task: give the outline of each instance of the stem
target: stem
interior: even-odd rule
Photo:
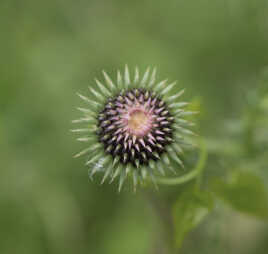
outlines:
[[[156,182],[160,184],[169,185],[177,185],[185,183],[193,179],[199,175],[200,176],[206,163],[207,157],[207,151],[206,146],[203,140],[201,138],[200,141],[200,154],[199,159],[194,169],[193,169],[188,173],[182,176],[169,178],[164,177],[160,177],[156,178]],[[200,177],[198,178],[198,182],[200,182]]]

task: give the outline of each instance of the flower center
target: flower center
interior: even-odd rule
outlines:
[[[133,166],[138,167],[139,164],[148,164],[150,159],[154,160],[158,160],[160,155],[165,151],[165,146],[172,142],[172,127],[173,119],[166,106],[163,100],[149,91],[138,89],[131,89],[114,97],[109,99],[102,112],[100,112],[98,118],[99,134],[100,140],[104,145],[105,151],[114,157],[118,157],[122,163],[126,164],[130,162]]]
[[[152,125],[152,120],[150,116],[145,112],[141,110],[137,109],[136,110],[132,110],[134,111],[130,113],[128,121],[128,127],[130,132],[134,135],[139,136],[143,136],[151,129]]]

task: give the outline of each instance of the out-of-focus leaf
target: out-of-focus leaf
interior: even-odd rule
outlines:
[[[267,95],[261,100],[260,105],[261,109],[266,110],[264,111],[268,111],[268,95]]]
[[[232,207],[238,211],[246,213],[257,217],[262,218],[268,219],[268,194],[263,182],[261,178],[249,172],[237,172],[233,174],[230,181],[226,182],[220,179],[215,179],[212,185],[213,190],[218,197],[227,203]]]
[[[222,156],[233,156],[235,153],[237,156],[241,156],[243,152],[243,149],[241,145],[233,140],[229,139],[230,140],[223,140],[225,139],[218,140],[220,139],[207,138],[206,141],[208,151],[213,154],[219,154]],[[240,127],[240,129],[239,132],[241,129]]]
[[[175,231],[175,243],[177,248],[180,248],[183,240],[187,233],[197,226],[208,213],[212,210],[213,206],[213,199],[212,195],[208,192],[198,192],[194,191],[193,186],[185,190],[177,200],[174,205],[173,210],[173,216]]]

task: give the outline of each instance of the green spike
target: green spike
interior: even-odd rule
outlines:
[[[178,94],[171,96],[170,96],[164,99],[168,102],[170,102],[174,101],[182,95],[185,91],[185,89],[181,90]]]
[[[119,156],[115,156],[112,164],[114,166],[119,162],[120,158]]]
[[[138,177],[137,172],[135,169],[133,172],[133,184],[134,192],[136,192],[136,188],[138,181]]]
[[[96,90],[91,87],[89,87],[89,89],[94,95],[98,100],[99,98],[99,101],[104,102],[105,98],[106,97],[102,97],[104,96],[102,95],[96,91]]]
[[[146,85],[146,83],[148,79],[150,70],[150,68],[149,66],[146,70],[144,75],[142,79],[140,85],[142,86],[140,87],[145,87]]]
[[[143,180],[146,180],[148,173],[145,167],[143,166],[141,169],[141,175]]]
[[[139,71],[137,67],[136,66],[135,71],[134,84],[137,84],[139,81]]]
[[[107,85],[109,86],[111,91],[113,91],[117,88],[116,87],[106,72],[104,70],[102,71]]]
[[[111,140],[111,142],[114,142],[117,138],[117,136],[114,136]]]
[[[167,151],[169,152],[169,156],[174,160],[183,168],[184,168],[183,162],[180,160],[176,153],[173,149],[172,147],[167,147]]]
[[[78,107],[76,109],[85,114],[90,114],[92,116],[96,116],[96,111],[92,111],[92,110],[88,108],[89,109]]]
[[[163,131],[169,133],[172,131],[170,128],[165,127],[164,129],[163,127]]]
[[[171,158],[177,162],[182,168],[184,168],[184,164],[183,163],[174,151],[171,153],[170,154]]]
[[[161,107],[166,103],[162,100],[161,100],[158,105],[160,107]]]
[[[195,133],[190,130],[184,128],[176,124],[173,126],[182,133],[187,134],[185,135],[190,135],[197,136]]]
[[[184,146],[186,146],[190,147],[188,146],[193,147],[197,147],[197,144],[195,144],[192,142],[188,142],[184,140],[178,140],[178,144],[179,143]]]
[[[135,89],[134,93],[135,91],[135,95],[137,98],[140,94],[140,93],[138,89]]]
[[[118,191],[120,192],[122,188],[124,182],[126,178],[126,174],[124,170],[122,171],[121,171],[119,183]]]
[[[92,133],[96,133],[94,132],[98,131],[98,127],[95,123],[94,125],[91,125],[89,126],[91,134]]]
[[[154,91],[151,92],[151,97],[156,97],[156,92]]]
[[[112,176],[111,180],[110,181],[111,184],[117,176],[121,173],[122,169],[122,165],[120,163]]]
[[[103,154],[101,153],[99,153],[97,154],[85,163],[87,164],[85,165],[89,165],[95,162],[103,156]]]
[[[149,166],[148,170],[151,180],[154,185],[157,190],[158,188],[155,177],[151,168]]]
[[[101,138],[102,141],[108,140],[110,136],[110,134],[107,134],[102,137]]]
[[[165,164],[170,165],[170,161],[167,155],[165,154],[163,154],[163,160]]]
[[[176,80],[175,82],[174,82],[169,85],[164,89],[160,92],[160,95],[164,96],[165,95],[174,87],[177,82]]]
[[[123,161],[125,164],[128,158],[128,154],[126,153],[124,153],[123,157]]]
[[[97,140],[95,136],[90,136],[92,137],[83,137],[77,138],[77,141],[84,142],[97,142]]]
[[[160,159],[160,157],[158,153],[156,152],[151,153],[158,159]]]
[[[135,162],[136,167],[139,168],[140,167],[140,163],[139,159],[136,159]]]
[[[180,115],[181,116],[188,116],[200,113],[197,111],[183,111],[185,112],[181,112]]]
[[[160,174],[164,176],[165,175],[165,171],[161,161],[159,161],[156,163],[157,167],[157,168],[160,173]]]
[[[168,142],[172,142],[175,141],[171,138],[167,136],[165,138]]]
[[[130,79],[129,70],[127,65],[125,65],[125,73],[124,78],[126,89],[129,87],[130,83]]]
[[[192,122],[181,118],[176,118],[176,122],[179,124],[180,124],[188,126],[193,126],[196,124]]]
[[[93,100],[91,100],[91,106],[92,106],[96,109],[100,108],[101,106],[102,108],[102,104],[100,104],[100,103]]]
[[[112,145],[109,145],[106,149],[105,151],[108,153],[110,153],[112,151],[113,147]]]
[[[160,113],[162,117],[163,116],[164,116],[170,113],[169,112],[168,110],[165,110]]]
[[[88,103],[95,108],[97,108],[103,105],[101,105],[101,104],[93,100],[90,100],[89,98],[78,93],[76,94],[83,100]]]
[[[109,102],[105,105],[108,106],[111,108],[115,105],[111,102]]]
[[[172,146],[167,146],[166,149],[169,153],[173,151],[171,147]]]
[[[96,119],[89,117],[85,117],[87,118],[82,118],[74,120],[72,120],[72,123],[85,123],[83,122],[91,123],[95,123],[96,121]]]
[[[76,158],[87,153],[88,152],[95,151],[102,147],[102,145],[98,143],[96,143],[96,144],[85,149],[80,152],[73,157]]]
[[[116,148],[115,149],[115,153],[117,153],[121,147],[121,144],[117,144]]]
[[[187,120],[180,118],[176,117],[174,121],[175,123],[182,124],[186,124],[189,122]]]
[[[112,159],[111,156],[104,156],[102,159],[102,167],[104,167],[107,163],[112,164],[110,163]]]
[[[178,125],[178,124],[174,124],[172,125],[175,130],[180,130],[181,126]]]
[[[117,98],[122,104],[124,101],[124,100],[123,96],[119,95]]]
[[[190,103],[186,102],[177,102],[170,104],[169,107],[172,108],[177,108],[186,106]]]
[[[81,99],[90,104],[91,102],[91,100],[89,98],[78,93],[77,94]]]
[[[184,110],[180,108],[174,108],[172,113],[174,114],[172,115],[179,116],[183,111],[184,113]]]
[[[98,86],[100,90],[106,97],[110,97],[112,94],[101,82],[96,79],[95,78],[96,83]]]
[[[131,151],[131,155],[133,159],[135,155],[135,151],[132,147]]]
[[[144,96],[145,100],[148,100],[149,96],[150,96],[149,91],[146,91]]]
[[[149,160],[149,167],[153,170],[155,170],[155,162],[153,160]]]
[[[174,139],[168,136],[166,136],[165,138],[169,143],[170,141],[170,143],[174,141]]]
[[[120,90],[123,89],[123,83],[122,76],[119,70],[117,73],[117,83],[118,87]]]
[[[103,184],[109,175],[111,175],[113,167],[112,164],[109,164],[107,170],[106,168],[105,173],[102,179],[101,184]]]
[[[145,161],[147,161],[147,157],[145,153],[146,152],[142,152],[141,154]]]
[[[159,149],[163,150],[165,148],[159,143],[156,144],[156,145]]]
[[[161,88],[162,90],[162,86],[164,86],[166,84],[167,80],[168,79],[164,80],[158,83],[154,89],[156,91],[160,90]]]
[[[183,154],[183,150],[182,149],[177,143],[173,143],[172,146],[175,151],[179,154]]]
[[[93,177],[95,174],[96,173],[100,170],[98,167],[94,166],[93,168],[88,170],[88,174],[90,179],[93,180]]]
[[[135,98],[133,94],[129,92],[128,95],[131,100],[134,100]]]
[[[175,132],[174,135],[176,140],[182,140],[183,138],[184,137],[177,132]]]
[[[152,72],[151,77],[148,84],[148,88],[149,88],[153,87],[155,83],[156,71],[157,70],[156,67],[154,67]]]
[[[92,149],[89,147],[85,149],[78,153],[73,156],[75,158],[79,157],[85,154]]]
[[[170,122],[175,120],[176,119],[172,116],[170,117],[168,117],[167,120],[170,121]]]
[[[110,120],[106,120],[101,123],[101,127],[107,126],[107,125],[111,124],[111,121]]]
[[[132,171],[132,167],[130,163],[128,163],[126,167],[126,176]]]
[[[106,115],[103,113],[99,113],[97,117],[99,118],[103,118],[101,119],[105,118]]]

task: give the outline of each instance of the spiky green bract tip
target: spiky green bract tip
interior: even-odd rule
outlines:
[[[189,104],[180,100],[185,90],[176,91],[176,82],[169,83],[167,80],[156,82],[156,67],[151,70],[149,67],[142,76],[139,69],[135,68],[133,80],[130,74],[127,64],[123,72],[118,71],[116,81],[113,81],[105,71],[103,71],[104,79],[104,83],[96,79],[96,85],[89,86],[89,97],[79,94],[78,95],[84,102],[87,106],[76,108],[84,115],[80,118],[72,122],[82,124],[84,126],[71,131],[82,134],[82,136],[76,139],[88,145],[74,157],[78,157],[84,155],[89,155],[86,164],[89,168],[89,175],[91,179],[97,173],[103,173],[102,184],[109,179],[110,184],[117,178],[119,182],[118,190],[120,191],[126,179],[132,178],[134,191],[138,185],[150,182],[156,184],[155,179],[157,175],[165,176],[170,171],[176,174],[176,168],[184,168],[182,154],[186,135],[195,135],[188,127],[194,125],[183,117],[197,113],[188,111],[184,108]]]

